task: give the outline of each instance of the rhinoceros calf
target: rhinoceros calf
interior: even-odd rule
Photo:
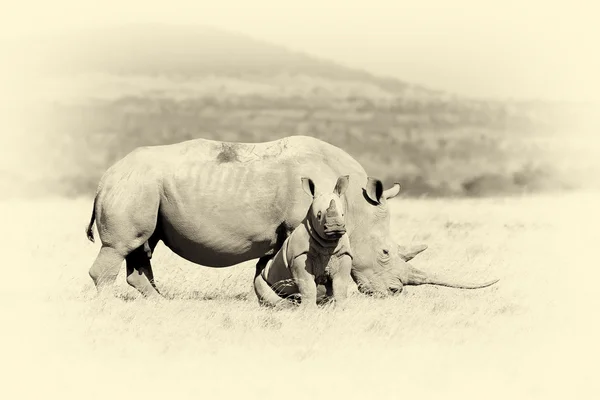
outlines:
[[[110,167],[100,180],[87,233],[88,239],[94,240],[92,225],[96,222],[102,246],[89,272],[100,293],[113,284],[124,260],[127,268],[127,282],[146,296],[158,296],[150,260],[156,245],[160,241],[177,254],[190,262],[211,267],[225,267],[258,258],[257,271],[261,270],[281,247],[283,242],[305,217],[311,201],[297,184],[302,176],[311,176],[317,187],[333,187],[339,175],[350,174],[350,184],[342,199],[346,213],[346,227],[353,254],[352,276],[361,292],[368,294],[390,295],[401,291],[404,285],[435,284],[465,288],[486,287],[496,281],[479,285],[455,283],[426,274],[406,262],[427,247],[422,245],[408,250],[395,243],[390,234],[390,217],[388,201],[399,193],[400,185],[385,189],[381,181],[368,176],[360,164],[342,149],[312,137],[294,136],[262,143],[233,143],[197,139],[169,145],[138,148]]]
[[[255,278],[254,286],[260,305],[277,306],[285,303],[292,304],[285,299],[300,293],[302,308],[308,308],[317,304],[317,283],[324,285],[327,289],[327,294],[331,295],[338,305],[344,305],[351,280],[352,257],[349,238],[346,234],[344,205],[340,197],[347,191],[349,177],[346,175],[339,178],[332,193],[319,193],[311,178],[302,178],[302,185],[306,193],[312,197],[313,201],[304,220],[294,230],[274,257]]]

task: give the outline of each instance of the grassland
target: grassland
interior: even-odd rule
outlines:
[[[71,199],[50,198],[33,201],[6,201],[0,204],[3,275],[0,286],[2,318],[3,398],[31,398],[49,395],[56,398],[219,398],[225,395],[243,399],[264,398],[436,398],[449,397],[503,399],[593,398],[591,390],[598,387],[595,371],[598,330],[594,321],[599,304],[596,287],[600,273],[593,258],[600,219],[594,209],[600,199],[596,194],[485,199],[398,199],[392,202],[392,235],[401,244],[428,242],[430,248],[413,262],[428,271],[468,280],[502,279],[496,286],[474,292],[430,286],[409,287],[398,297],[381,300],[367,298],[354,291],[347,311],[324,309],[313,314],[259,309],[251,287],[253,262],[221,270],[199,267],[180,259],[160,244],[153,260],[158,284],[170,300],[157,304],[144,300],[126,284],[122,271],[111,299],[97,299],[87,272],[99,248],[85,239],[84,230],[92,204],[88,198]]]

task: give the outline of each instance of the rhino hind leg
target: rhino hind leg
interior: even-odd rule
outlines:
[[[257,296],[258,302],[260,306],[278,308],[290,308],[295,306],[294,302],[283,298],[278,295],[270,286],[264,279],[260,273],[254,279],[254,289]]]
[[[122,264],[125,258],[125,255],[113,248],[108,246],[103,246],[100,250],[92,266],[89,271],[89,274],[93,281],[97,289],[99,294],[105,294],[108,287],[112,286],[116,279]]]
[[[94,202],[94,209],[88,233],[95,218],[96,225],[102,245],[100,252],[89,273],[98,288],[110,286],[114,282],[124,259],[127,265],[127,282],[145,295],[158,295],[152,284],[153,279],[150,261],[151,252],[157,244],[159,236],[158,215],[160,203],[160,196],[156,183],[151,175],[144,175],[133,169],[127,177],[114,171],[103,179],[102,189],[98,193]]]
[[[127,283],[139,291],[143,296],[151,298],[161,298],[162,296],[155,285],[153,273],[150,260],[153,251],[158,241],[153,235],[149,240],[125,257],[127,268]]]
[[[269,255],[260,258],[256,265],[256,270],[253,284],[254,290],[260,306],[279,308],[289,308],[297,304],[292,298],[282,298],[265,280],[262,275],[262,272],[268,263],[273,257]]]

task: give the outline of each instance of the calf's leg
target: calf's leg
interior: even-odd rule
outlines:
[[[348,289],[350,285],[351,277],[351,269],[352,261],[349,256],[344,256],[340,261],[339,268],[335,272],[332,277],[332,294],[337,306],[344,307],[346,303],[347,297]]]
[[[291,270],[294,281],[298,287],[299,292],[301,296],[301,302],[300,307],[304,309],[309,309],[317,307],[317,287],[314,276],[308,271],[313,269],[308,264],[309,262],[306,255],[302,255],[295,258],[291,266]]]
[[[286,299],[281,298],[270,286],[264,279],[260,274],[254,278],[254,288],[260,305],[263,306],[281,308],[289,308],[294,306],[294,303]]]

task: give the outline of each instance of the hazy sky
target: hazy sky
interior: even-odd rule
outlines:
[[[561,99],[598,99],[600,95],[600,7],[589,1],[501,1],[493,2],[462,0],[434,1],[429,0],[407,1],[368,0],[344,1],[307,0],[189,1],[172,0],[161,3],[150,0],[96,2],[52,0],[47,2],[22,1],[0,17],[1,30],[8,33],[64,29],[71,27],[94,26],[133,22],[157,22],[207,25],[234,31],[376,73],[394,76],[406,81],[470,96]]]

